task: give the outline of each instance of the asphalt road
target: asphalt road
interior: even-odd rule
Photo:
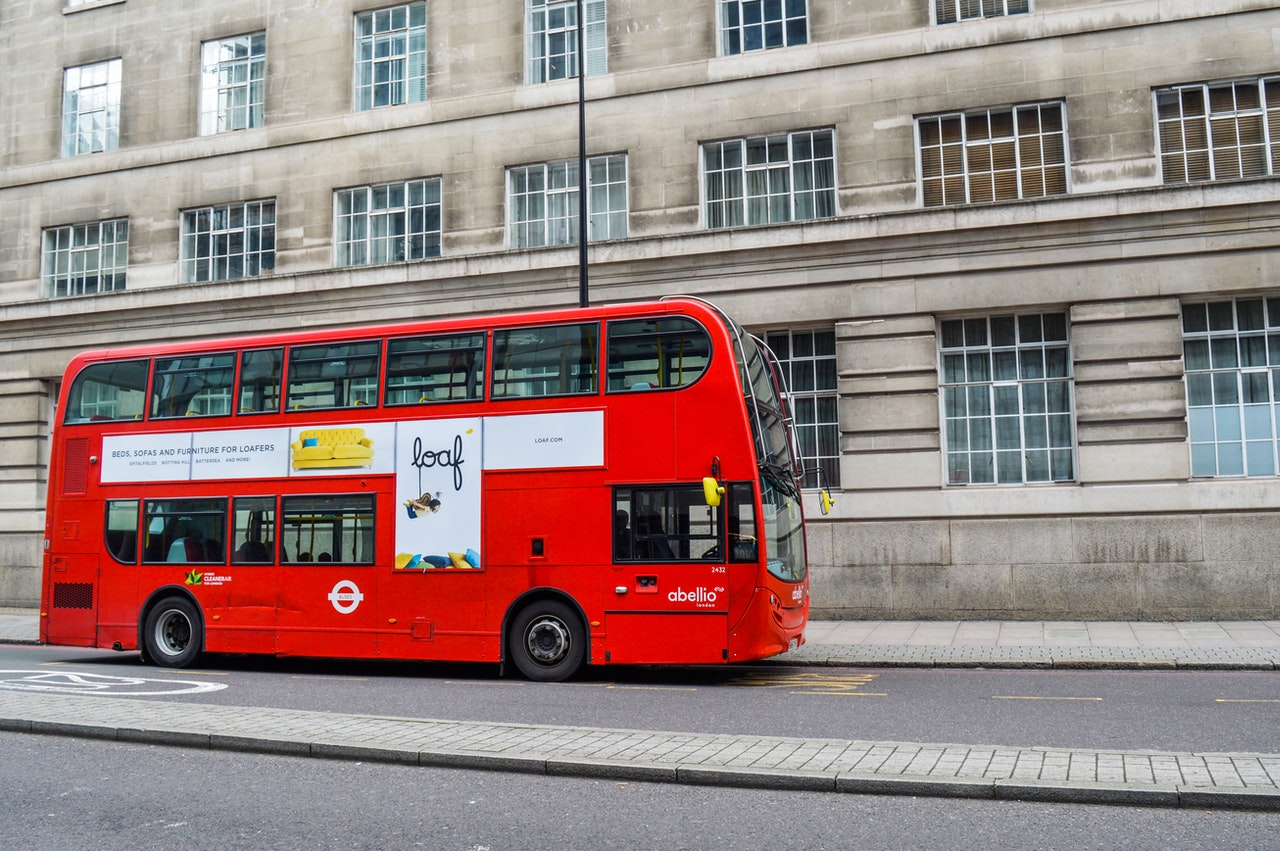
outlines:
[[[0,793],[6,847],[43,851],[133,851],[137,849],[370,849],[415,848],[466,851],[532,851],[575,848],[660,849],[865,849],[1014,848],[1061,849],[1274,849],[1276,814],[878,796],[735,789],[437,769],[212,751],[0,732]]]
[[[494,667],[296,660],[209,656],[197,668],[175,671],[140,665],[136,654],[30,646],[0,646],[0,671],[35,672],[54,686],[59,679],[85,678],[120,676],[212,684],[221,688],[197,693],[155,695],[157,699],[407,717],[657,730],[1034,747],[1273,753],[1280,750],[1280,677],[1273,673],[1062,671],[1007,671],[751,667],[607,669],[607,675],[561,684],[543,684],[499,676]]]

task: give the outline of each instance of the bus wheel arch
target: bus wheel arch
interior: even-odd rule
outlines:
[[[161,667],[184,668],[194,663],[204,649],[205,631],[203,614],[199,605],[189,593],[174,586],[156,590],[144,607],[139,624],[139,644],[144,660]]]
[[[503,658],[514,663],[521,674],[533,681],[556,682],[570,678],[584,667],[590,658],[587,620],[580,606],[570,596],[548,589],[534,589],[513,602],[504,618],[503,637]]]

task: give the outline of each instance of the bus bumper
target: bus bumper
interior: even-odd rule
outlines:
[[[744,615],[731,631],[729,638],[729,661],[751,661],[767,658],[797,648],[805,643],[804,630],[808,620],[809,602],[807,588],[796,605],[768,588],[757,588]]]

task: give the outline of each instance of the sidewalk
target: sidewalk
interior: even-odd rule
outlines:
[[[273,754],[628,780],[812,791],[1158,806],[1280,810],[1280,754],[1231,754],[1007,747],[622,730],[385,717],[51,693],[42,686],[29,691],[0,684],[0,730]],[[783,664],[1021,667],[1175,667],[1274,670],[1280,660],[1280,621],[1191,624],[963,622],[813,622],[807,646],[775,659]],[[0,642],[34,643],[38,614],[33,611],[0,609]],[[155,669],[161,679],[174,672]]]

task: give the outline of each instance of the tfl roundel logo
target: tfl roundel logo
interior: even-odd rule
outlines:
[[[328,595],[329,600],[337,612],[341,614],[349,614],[355,611],[363,600],[364,596],[354,582],[347,580],[340,580]]]

